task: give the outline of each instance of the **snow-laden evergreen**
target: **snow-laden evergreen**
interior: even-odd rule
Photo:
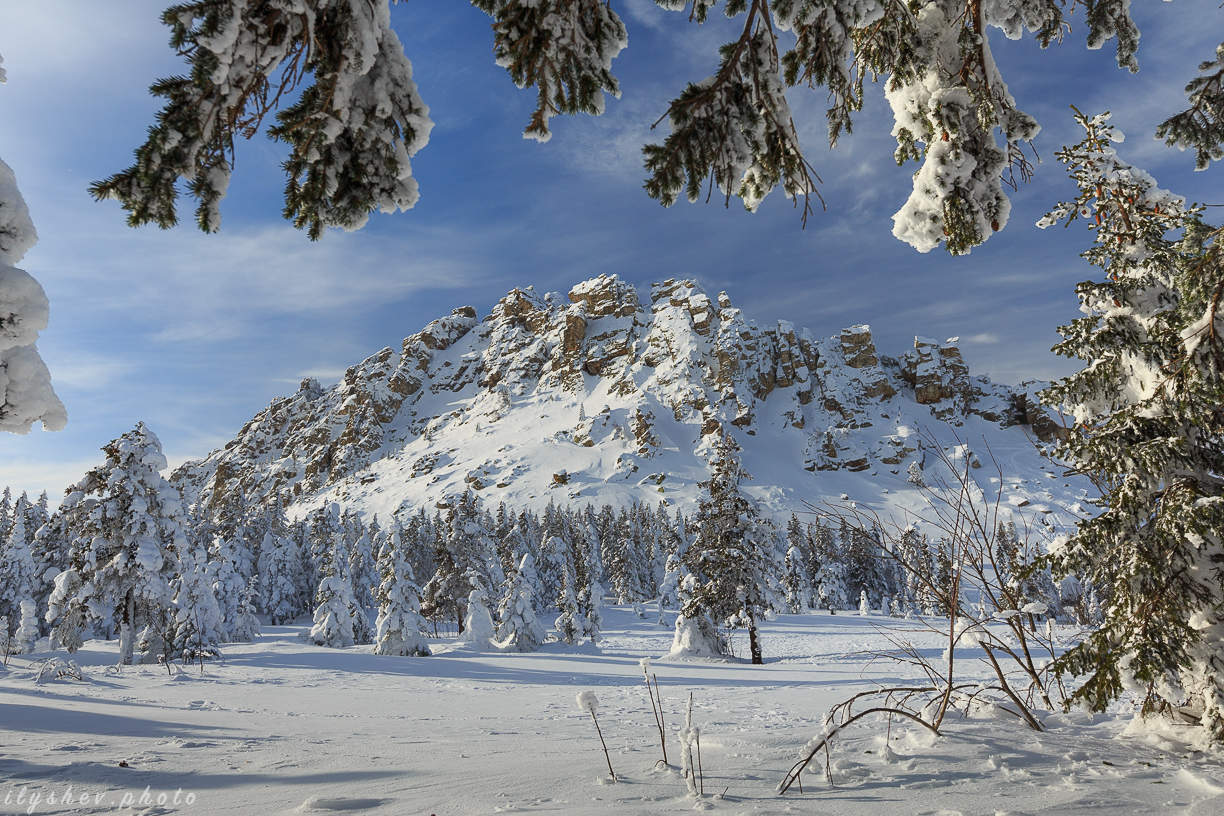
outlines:
[[[34,422],[41,422],[45,430],[62,430],[67,420],[65,409],[52,387],[49,372],[35,345],[39,332],[47,327],[49,306],[44,290],[32,276],[16,266],[38,239],[26,203],[18,188],[13,170],[0,159],[0,432],[27,433]],[[3,60],[0,56],[0,84],[6,80]]]
[[[20,500],[8,528],[8,535],[0,545],[0,613],[16,621],[19,615],[21,602],[33,598],[40,589],[36,566],[26,529],[26,520]]]
[[[463,631],[460,640],[478,649],[488,648],[495,641],[496,629],[489,606],[488,592],[478,574],[468,573],[471,587],[467,600]]]
[[[1077,116],[1086,138],[1057,154],[1079,189],[1075,199],[1061,203],[1039,223],[1043,226],[1090,217],[1095,242],[1082,256],[1105,273],[1105,280],[1081,283],[1078,292],[1084,316],[1062,328],[1057,353],[1086,361],[1083,370],[1055,383],[1041,396],[1073,417],[1075,424],[1058,453],[1078,470],[1093,474],[1103,489],[1099,514],[1081,521],[1074,535],[1052,547],[1052,561],[1063,573],[1077,573],[1104,593],[1103,625],[1060,659],[1061,669],[1084,677],[1074,697],[1102,711],[1128,687],[1144,697],[1144,713],[1173,710],[1202,725],[1204,742],[1224,743],[1224,587],[1219,566],[1224,560],[1224,446],[1214,420],[1224,402],[1224,312],[1219,309],[1224,282],[1219,230],[1202,222],[1202,210],[1158,186],[1153,176],[1121,159],[1113,145],[1123,139],[1106,115]]]
[[[337,648],[352,646],[356,641],[355,636],[361,622],[355,622],[355,614],[358,610],[347,568],[348,559],[339,547],[334,547],[324,565],[321,579],[316,594],[316,603],[313,615],[313,625],[309,631],[310,640],[319,645]]]
[[[277,123],[268,134],[289,145],[285,215],[316,240],[326,227],[361,228],[372,212],[410,209],[420,197],[409,160],[427,141],[432,126],[398,37],[391,27],[388,1],[301,0],[205,0],[175,7],[163,16],[176,50],[189,56],[191,74],[154,83],[150,92],[166,101],[131,167],[91,186],[94,197],[116,199],[128,212],[130,225],[154,223],[167,228],[177,223],[176,203],[181,181],[198,200],[195,221],[203,231],[214,232],[220,227],[219,205],[229,186],[234,138],[254,134],[253,124],[274,112]],[[282,99],[294,101],[277,109]]]
[[[412,570],[405,553],[405,546],[398,530],[386,535],[378,556],[378,569],[382,579],[375,593],[379,611],[376,621],[376,635],[374,652],[381,655],[428,656],[431,652],[423,633],[424,623],[419,610],[419,591],[414,582]]]
[[[213,542],[209,552],[208,570],[211,575],[213,593],[221,612],[223,641],[235,640],[233,628],[238,624],[239,608],[242,604],[242,599],[247,587],[247,582],[239,570],[239,553],[240,545],[234,538],[219,536]]]
[[[36,605],[32,599],[26,598],[19,603],[19,622],[13,638],[18,652],[25,654],[29,654],[35,651],[35,645],[39,636],[39,626],[37,618]]]
[[[537,650],[543,642],[545,634],[536,617],[535,608],[540,592],[539,582],[532,553],[524,553],[514,574],[507,579],[505,590],[498,607],[497,616],[500,623],[497,634],[499,647],[508,651],[528,652]]]
[[[178,491],[159,474],[167,466],[158,438],[141,422],[136,428],[104,446],[105,463],[91,470],[82,481],[70,487],[60,509],[64,529],[72,543],[66,566],[74,574],[56,579],[54,602],[48,610],[48,623],[63,627],[60,641],[66,645],[89,629],[100,635],[118,630],[121,639],[120,662],[131,663],[134,654],[136,632],[146,627],[163,628],[171,606],[171,581],[177,572],[179,555],[187,547],[186,518]],[[146,654],[145,659],[156,659],[156,655]]]
[[[300,593],[298,587],[302,570],[301,560],[293,538],[283,532],[279,533],[271,529],[264,534],[260,549],[259,578],[261,587],[262,607],[273,625],[282,625],[292,620],[302,612],[298,602]]]
[[[704,613],[715,623],[747,629],[752,661],[759,664],[763,659],[758,638],[758,622],[775,606],[773,584],[777,579],[775,543],[760,519],[758,510],[740,488],[741,479],[746,478],[731,440],[723,437],[715,447],[710,480],[703,484],[704,491],[694,523],[698,534],[686,554],[696,581],[682,611],[684,619],[699,620]]]
[[[215,583],[203,552],[199,553],[188,547],[179,555],[178,576],[175,582],[174,611],[172,629],[165,633],[157,633],[164,638],[168,634],[172,637],[173,647],[171,653],[187,663],[215,658],[220,655],[219,645],[227,639],[227,628],[214,591]]]

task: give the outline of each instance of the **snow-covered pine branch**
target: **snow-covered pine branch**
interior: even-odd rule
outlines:
[[[1217,47],[1215,59],[1202,62],[1199,66],[1200,76],[1195,77],[1184,87],[1191,106],[1162,122],[1157,129],[1156,135],[1170,145],[1182,148],[1193,148],[1196,154],[1196,169],[1205,170],[1211,161],[1224,158],[1224,43]]]
[[[644,149],[648,194],[668,206],[683,195],[692,202],[718,187],[726,204],[735,195],[752,211],[779,184],[807,219],[819,179],[804,154],[784,91],[789,85],[828,89],[829,144],[853,129],[853,115],[862,109],[865,81],[882,79],[894,114],[898,162],[919,161],[912,194],[894,217],[894,235],[923,252],[942,244],[953,254],[966,253],[1007,224],[1010,207],[1004,188],[1031,171],[1022,147],[1038,133],[1038,123],[1018,109],[990,53],[992,28],[1013,40],[1030,34],[1042,48],[1063,38],[1067,7],[1083,6],[1089,49],[1115,39],[1118,65],[1136,71],[1139,33],[1125,0],[729,0],[723,14],[744,20],[740,37],[722,48],[717,73],[685,88],[664,113],[672,132]],[[408,210],[419,198],[409,159],[427,143],[432,125],[390,20],[390,0],[198,0],[171,6],[163,15],[174,48],[189,60],[190,75],[158,81],[150,90],[167,101],[132,167],[92,186],[95,197],[117,199],[129,213],[129,224],[175,225],[176,183],[183,179],[199,202],[196,221],[207,232],[219,227],[219,205],[232,175],[234,140],[255,135],[267,114],[277,114],[270,135],[291,145],[284,215],[317,239],[328,226],[359,229],[372,211]],[[629,42],[623,20],[602,0],[471,0],[493,18],[494,57],[519,87],[535,89],[538,102],[523,135],[544,142],[551,137],[549,121],[555,114],[603,113],[606,97],[621,93],[611,64]],[[1172,143],[1196,148],[1200,166],[1221,153],[1221,73],[1218,59],[1187,87],[1192,108],[1165,121],[1159,134]],[[655,0],[661,6],[703,23],[717,0]],[[795,44],[783,53],[778,36],[793,31]],[[297,101],[281,110],[278,105],[310,80]]]
[[[188,59],[191,74],[159,80],[150,87],[151,94],[167,100],[130,168],[90,186],[96,199],[116,199],[128,212],[129,226],[153,223],[165,229],[177,224],[177,184],[182,179],[198,202],[195,220],[208,233],[220,227],[219,206],[233,173],[234,138],[254,136],[269,113],[276,112],[277,123],[268,134],[292,147],[288,158],[285,215],[316,240],[329,225],[353,230],[363,227],[372,211],[409,210],[420,198],[409,160],[426,143],[433,124],[417,91],[410,64],[391,25],[388,0],[201,0],[169,6],[161,18],[171,30],[171,46]],[[312,80],[293,104],[277,111],[281,99],[295,92],[308,76]]]

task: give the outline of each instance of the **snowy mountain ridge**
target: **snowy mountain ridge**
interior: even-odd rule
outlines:
[[[710,298],[695,281],[670,279],[654,284],[645,303],[636,288],[612,274],[574,285],[567,296],[514,288],[481,320],[470,305],[456,309],[405,339],[399,352],[387,347],[350,368],[332,389],[306,379],[296,394],[276,400],[250,420],[223,449],[177,468],[171,479],[203,510],[280,500],[296,516],[326,501],[340,501],[366,515],[388,516],[473,489],[484,502],[540,507],[551,501],[603,504],[661,500],[689,510],[706,475],[711,442],[725,432],[735,437],[752,480],[748,491],[777,516],[802,509],[804,503],[842,497],[911,510],[922,504],[913,483],[933,462],[931,447],[938,445],[953,457],[969,456],[982,491],[993,496],[999,473],[976,465],[993,457],[1002,467],[1006,500],[1054,527],[1068,521],[1080,488],[1060,482],[1032,442],[1051,440],[1061,429],[1035,404],[1031,388],[1010,388],[970,374],[953,339],[943,343],[916,337],[914,348],[894,358],[879,355],[866,324],[821,339],[784,321],[763,325],[745,317],[724,291]]]

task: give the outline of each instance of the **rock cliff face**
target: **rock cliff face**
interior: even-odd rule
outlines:
[[[632,498],[690,503],[707,472],[706,453],[716,434],[730,434],[739,442],[758,497],[778,513],[824,496],[904,494],[931,447],[986,446],[1008,454],[1009,478],[1026,506],[1043,502],[1047,514],[1068,498],[1070,492],[1023,488],[1043,467],[1026,431],[1048,440],[1059,430],[1027,394],[970,374],[953,339],[942,344],[918,337],[913,348],[893,359],[878,353],[868,325],[854,326],[822,339],[782,321],[763,325],[745,317],[724,291],[712,298],[693,281],[669,279],[652,285],[648,299],[614,275],[579,282],[564,296],[514,288],[481,320],[470,306],[459,308],[405,339],[399,352],[387,347],[349,369],[334,388],[307,379],[295,394],[275,401],[246,424],[225,448],[177,469],[172,477],[205,512],[236,502],[280,502],[296,512],[326,500],[349,501],[365,512],[385,514],[435,502],[458,490],[475,489],[487,500],[540,505],[554,499],[614,503]]]

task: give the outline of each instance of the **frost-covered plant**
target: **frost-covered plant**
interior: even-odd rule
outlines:
[[[42,662],[35,678],[35,684],[41,685],[52,680],[58,680],[63,679],[81,681],[85,681],[85,676],[79,665],[74,660],[68,660],[58,657],[52,657]]]
[[[665,723],[661,697],[658,684],[657,675],[651,672],[651,662],[649,657],[643,657],[639,662],[643,670],[644,680],[652,706],[652,710],[659,735],[662,754],[661,764],[668,766]]]
[[[938,661],[932,660],[901,631],[882,630],[895,648],[877,655],[907,667],[918,675],[913,682],[861,692],[833,706],[826,715],[822,732],[813,738],[779,785],[781,793],[798,783],[813,760],[824,750],[826,774],[831,778],[828,748],[845,728],[874,715],[911,722],[939,737],[949,711],[972,712],[987,705],[1009,714],[1036,732],[1045,728],[1033,711],[1059,709],[1067,698],[1053,667],[1059,650],[1052,627],[1040,628],[1036,624],[1048,611],[1045,603],[1028,601],[1008,574],[1018,563],[1035,561],[1035,546],[1028,543],[1027,530],[1014,544],[1019,554],[1006,564],[999,558],[1013,543],[1000,547],[999,530],[1010,531],[1001,515],[1011,511],[1002,504],[1003,474],[1000,468],[992,482],[999,486],[994,498],[984,496],[970,472],[970,456],[954,461],[941,445],[929,444],[947,478],[933,479],[922,491],[927,506],[917,522],[936,531],[946,543],[950,569],[937,571],[913,544],[914,520],[893,521],[857,503],[827,504],[814,510],[824,518],[861,532],[872,531],[878,556],[896,565],[947,613],[947,618],[920,619],[915,626],[943,638],[945,648]],[[967,648],[979,649],[993,679],[988,683],[958,678],[958,656]],[[967,603],[965,595],[977,594],[977,604]]]
[[[1220,565],[1224,560],[1224,441],[1219,429],[1224,395],[1224,266],[1220,230],[1202,222],[1202,209],[1157,186],[1154,177],[1122,160],[1112,145],[1123,139],[1106,114],[1090,117],[1076,113],[1086,138],[1057,154],[1079,189],[1075,199],[1061,203],[1039,223],[1043,226],[1086,219],[1095,241],[1082,257],[1105,272],[1105,280],[1080,283],[1078,292],[1084,316],[1059,330],[1064,338],[1055,351],[1087,362],[1082,370],[1051,385],[1041,398],[1075,418],[1057,454],[1101,487],[1100,514],[1079,524],[1075,534],[1052,550],[1050,559],[1060,573],[1078,573],[1104,594],[1101,628],[1060,658],[1059,669],[1084,678],[1072,698],[1100,711],[1129,687],[1143,699],[1143,711],[1174,710],[1202,725],[1204,741],[1224,744],[1224,590]]]
[[[701,759],[700,744],[701,729],[693,723],[693,696],[691,691],[686,713],[684,725],[678,733],[681,749],[681,761],[682,775],[685,780],[689,796],[696,797],[704,796],[704,773]]]
[[[611,778],[615,782],[617,778],[611,762],[609,753],[600,728],[597,717],[598,700],[594,692],[589,690],[583,690],[576,695],[576,701],[580,710],[589,713],[595,725],[607,763]]]
[[[7,666],[9,658],[14,650],[14,644],[12,635],[10,629],[8,617],[0,615],[0,655],[2,655],[3,665]]]

